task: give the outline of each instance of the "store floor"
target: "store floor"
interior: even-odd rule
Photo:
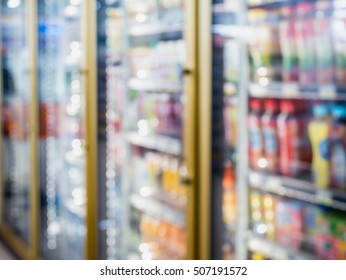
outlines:
[[[0,239],[0,260],[13,260],[17,259],[8,249],[2,242]]]

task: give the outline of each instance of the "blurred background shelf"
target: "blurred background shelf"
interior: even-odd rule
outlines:
[[[259,253],[265,256],[270,259],[281,260],[313,260],[315,259],[313,255],[308,253],[303,252],[290,249],[289,247],[285,247],[281,246],[262,237],[259,237],[251,233],[248,234],[247,244],[250,251]]]
[[[315,204],[323,205],[329,207],[343,211],[346,211],[346,194],[345,192],[327,189],[328,190],[319,189],[313,184],[306,181],[301,180],[293,178],[289,178],[271,175],[262,174],[257,172],[250,172],[249,177],[249,182],[251,187],[267,192],[268,192],[282,196],[293,198]]]
[[[266,86],[262,86],[253,82],[249,87],[249,91],[252,97],[267,98],[276,98],[299,99],[310,99],[333,100],[346,101],[346,88],[333,85],[310,86],[300,86],[299,84],[291,83],[293,84],[278,83],[273,82]]]
[[[171,208],[171,207],[166,205],[165,203],[149,197],[144,197],[138,194],[132,194],[130,200],[132,206],[142,212],[152,216],[161,220],[164,220],[171,223],[179,226],[184,228],[185,222],[184,213]]]
[[[155,150],[174,155],[181,155],[182,151],[181,140],[177,139],[171,137],[159,135],[152,135],[142,136],[139,134],[135,132],[131,132],[127,134],[127,140],[133,145],[138,146],[149,149]]]

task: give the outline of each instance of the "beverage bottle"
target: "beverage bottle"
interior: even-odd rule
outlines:
[[[235,189],[234,187],[235,183],[234,172],[234,167],[230,161],[225,162],[224,170],[224,174],[222,183],[223,189],[222,207],[223,215],[223,219],[226,224],[231,224],[235,221],[236,213]]]
[[[280,108],[281,112],[277,119],[277,123],[280,154],[280,173],[285,176],[297,176],[300,172],[300,166],[301,164],[299,154],[300,156],[300,146],[299,123],[298,119],[296,115],[296,107],[293,101],[287,100],[281,101]]]
[[[272,173],[277,173],[279,170],[279,147],[277,131],[276,126],[278,113],[279,113],[277,101],[269,99],[265,101],[265,112],[262,117],[262,127],[264,143],[264,157],[266,161],[266,165],[265,169]]]
[[[264,79],[267,79],[272,76],[273,72],[271,68],[271,45],[273,41],[271,31],[268,25],[263,23],[267,15],[266,11],[260,10],[254,10],[249,13],[249,21],[252,27],[252,33],[250,37],[249,44],[250,55],[252,67],[252,75],[254,80],[259,82]]]
[[[264,167],[263,162],[263,139],[261,125],[262,106],[261,101],[253,98],[250,102],[250,111],[248,120],[249,130],[249,159],[250,167],[255,170],[258,170]]]
[[[346,108],[345,104],[338,104],[333,106],[332,111],[332,116],[333,118],[329,138],[331,142],[330,160],[331,174],[331,182],[333,187],[339,189],[346,190]]]
[[[316,76],[318,84],[334,84],[334,69],[333,46],[331,32],[331,20],[332,10],[330,6],[331,5],[330,1],[316,1],[316,7],[314,25],[315,42],[316,54]]]
[[[299,153],[300,165],[301,171],[306,174],[310,174],[311,169],[312,153],[311,144],[309,138],[308,129],[308,125],[311,119],[310,107],[308,107],[308,103],[304,100],[297,100],[294,102],[296,109],[296,116],[298,120],[299,130],[298,134],[300,139],[299,143],[300,155]]]
[[[299,76],[299,80],[300,84],[305,85],[312,85],[315,81],[315,44],[314,30],[313,19],[313,4],[306,2],[302,2],[297,5],[296,30],[296,41],[298,53]]]
[[[328,138],[328,134],[330,127],[330,119],[328,107],[326,104],[315,104],[313,107],[313,119],[309,122],[308,126],[308,130],[310,142],[312,146],[312,164],[311,169],[313,176],[313,181],[317,187],[325,189],[329,187],[330,181],[330,170],[329,161],[326,157],[321,149],[325,144]]]
[[[283,8],[283,13],[284,17],[279,26],[280,43],[282,58],[282,78],[283,82],[288,82],[286,83],[294,82],[298,82],[298,59],[297,48],[295,39],[296,33],[295,18],[294,18],[296,10],[294,6],[287,6]]]
[[[177,197],[179,196],[179,183],[180,178],[179,173],[179,163],[177,159],[173,158],[172,157],[170,165],[171,175],[171,183],[172,189],[171,191],[174,196]]]
[[[332,17],[332,33],[334,50],[335,62],[335,76],[336,84],[341,86],[345,86],[346,84],[346,28],[346,15],[338,17]]]

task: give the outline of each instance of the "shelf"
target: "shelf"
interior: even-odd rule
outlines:
[[[135,132],[131,132],[129,133],[128,133],[126,138],[132,145],[139,146],[145,148],[154,150],[169,154],[180,156],[182,153],[182,148],[181,141],[178,139],[173,138],[165,136],[158,135],[154,135],[142,136]]]
[[[333,190],[327,189],[329,190],[320,189],[316,188],[313,183],[297,179],[264,174],[259,172],[250,172],[249,177],[249,182],[251,187],[257,189],[275,194],[282,196],[288,197],[315,204],[317,204],[343,211],[346,211],[346,193],[341,191]]]
[[[283,247],[262,237],[259,237],[250,232],[247,239],[247,246],[250,251],[260,253],[271,259],[278,260],[312,260],[316,258],[313,255],[305,252],[299,251],[294,250],[288,247]]]
[[[276,9],[281,7],[287,4],[292,3],[288,0],[276,0],[274,1],[267,1],[266,3],[258,4],[248,5],[248,9]]]
[[[180,82],[173,82],[169,81],[159,82],[159,80],[144,80],[135,78],[131,78],[128,84],[128,87],[133,90],[141,91],[154,92],[161,92],[174,93],[181,92],[182,90],[182,86]]]
[[[134,25],[129,28],[128,33],[131,36],[148,36],[158,34],[169,33],[173,33],[182,32],[183,28],[183,26],[181,23],[169,24],[162,22],[153,22],[155,23],[145,24],[138,24]]]
[[[248,9],[250,10],[255,9],[264,9],[268,10],[281,8],[282,7],[286,5],[290,5],[292,2],[289,0],[274,0],[272,1],[267,1],[267,3],[257,4],[252,4],[248,5]],[[339,9],[346,8],[346,5],[344,0],[333,0],[334,4],[333,5],[335,9]],[[314,3],[315,0],[306,0]]]
[[[174,210],[163,203],[156,200],[148,197],[144,197],[138,194],[133,194],[130,198],[131,205],[138,210],[149,215],[168,222],[172,223],[181,227],[185,227],[185,215],[179,211]]]
[[[266,97],[281,98],[304,99],[311,99],[334,100],[346,100],[346,88],[333,85],[310,86],[301,86],[295,83],[289,84],[275,82],[271,82],[268,86],[263,86],[256,83],[250,84],[249,91],[251,96],[261,98]]]
[[[158,190],[154,188],[150,187],[142,187],[139,192],[142,197],[153,199],[162,203],[175,210],[183,213],[185,210],[186,205],[186,201],[168,193],[162,190]]]

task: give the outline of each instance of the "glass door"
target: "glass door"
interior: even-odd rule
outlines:
[[[127,179],[124,183],[126,201],[129,205],[124,205],[125,221],[124,226],[125,252],[124,259],[179,259],[194,258],[194,206],[193,163],[195,159],[194,144],[195,115],[194,108],[195,96],[194,81],[195,53],[194,25],[196,6],[195,1],[167,1],[137,0],[123,2],[126,16],[126,54],[127,76],[126,85],[127,97],[124,130],[127,145],[126,160],[128,167],[124,172]]]
[[[1,160],[2,164],[1,201],[1,229],[4,236],[22,258],[29,258],[32,251],[28,249],[32,244],[33,207],[31,197],[34,186],[31,184],[35,167],[34,161],[31,155],[32,141],[32,120],[34,113],[31,106],[31,99],[34,82],[33,70],[31,63],[34,56],[30,43],[30,37],[32,33],[29,13],[31,1],[1,1],[1,80],[2,108],[1,113],[2,125],[2,135]]]
[[[229,0],[216,0],[202,7],[200,18],[200,43],[203,47],[200,51],[200,105],[200,115],[199,119],[201,164],[200,179],[202,192],[200,210],[210,212],[202,212],[204,217],[200,222],[207,224],[202,228],[209,233],[202,236],[204,243],[208,243],[208,247],[202,255],[202,259],[233,259],[238,258],[237,254],[239,245],[237,230],[238,226],[243,222],[244,213],[238,210],[239,197],[244,187],[240,185],[245,175],[240,171],[244,160],[242,128],[240,114],[242,116],[246,97],[244,93],[244,85],[246,85],[246,68],[242,67],[247,64],[244,44],[246,29],[243,23],[244,5],[241,1]],[[209,204],[208,210],[202,210]]]
[[[186,21],[187,14],[194,16],[196,1],[123,0],[125,1],[99,1],[98,12],[98,96],[99,112],[98,116],[99,178],[99,210],[99,256],[103,259],[177,259],[194,258],[194,214],[193,208],[194,198],[194,185],[189,172],[193,170],[194,152],[194,108],[194,77],[195,49],[193,32],[194,24]],[[190,53],[188,62],[186,53]]]
[[[125,57],[126,53],[124,37],[125,19],[125,15],[123,5],[120,1],[99,1],[97,22],[98,74],[98,167],[99,221],[98,225],[99,239],[99,246],[98,255],[100,259],[120,259],[124,257],[123,229],[122,227],[125,217],[122,207],[123,191],[123,185],[124,181],[123,174],[126,146],[125,146],[123,129],[124,125],[124,116],[126,109],[126,76]]]
[[[238,89],[239,79],[240,47],[239,39],[240,29],[238,25],[238,1],[214,1],[212,8],[212,88],[212,146],[212,161],[211,165],[212,173],[212,189],[213,195],[212,199],[213,211],[213,239],[212,250],[213,258],[222,259],[235,259],[235,227],[237,211],[236,210],[236,178],[238,134],[238,117],[239,93]]]
[[[86,48],[84,39],[82,35],[82,20],[85,15],[84,5],[90,4],[83,1],[74,0],[58,1],[43,1],[38,1],[39,59],[39,90],[40,128],[39,132],[40,162],[41,232],[40,247],[42,257],[48,259],[82,259],[86,258],[87,214],[86,164],[87,160],[86,141],[86,98],[87,94],[86,79]]]

